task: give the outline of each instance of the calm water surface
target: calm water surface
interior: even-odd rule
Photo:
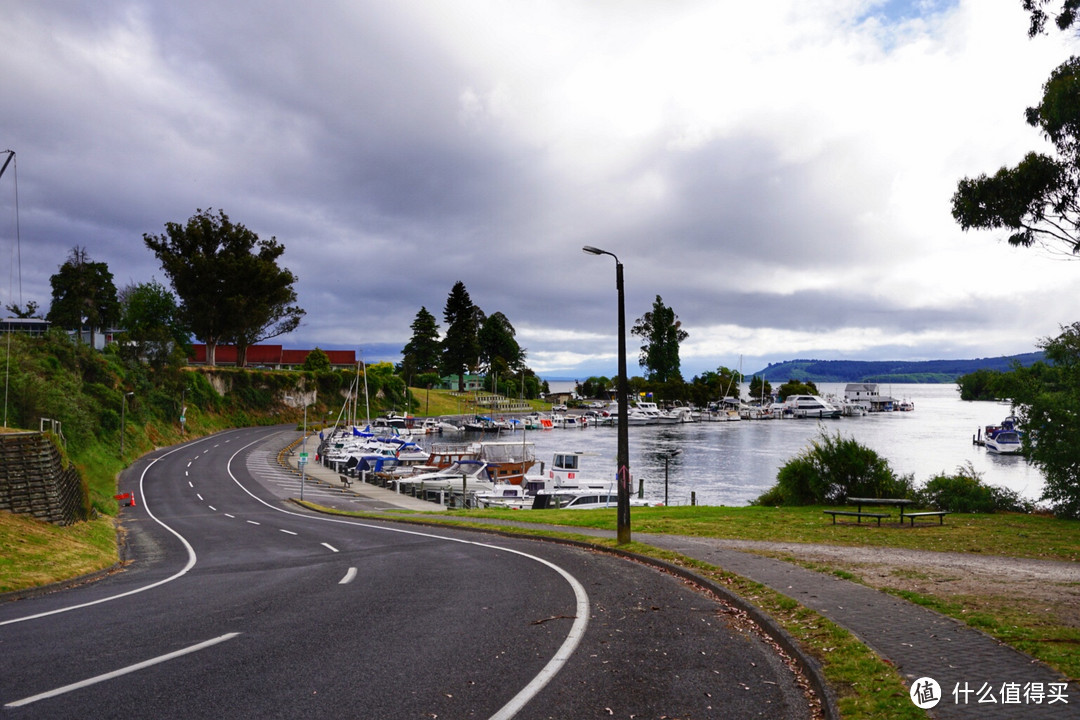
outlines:
[[[970,462],[986,483],[1013,489],[1026,497],[1037,500],[1043,485],[1042,475],[1023,458],[993,455],[971,442],[979,427],[999,422],[1011,412],[1008,405],[992,402],[961,402],[956,385],[880,385],[880,394],[914,401],[914,412],[879,413],[835,420],[783,420],[699,423],[670,426],[629,427],[630,461],[635,489],[639,478],[645,479],[645,497],[661,501],[664,496],[665,456],[668,460],[668,491],[671,504],[688,504],[693,491],[700,505],[744,505],[774,485],[779,468],[810,445],[822,429],[855,439],[885,458],[897,474],[913,474],[918,486],[940,472],[951,473]],[[618,433],[614,427],[526,432],[526,440],[535,444],[538,459],[549,465],[553,452],[572,450],[589,453],[582,461],[582,474],[592,479],[614,476]],[[844,384],[818,384],[821,393],[842,396]],[[500,439],[521,438],[521,432]]]

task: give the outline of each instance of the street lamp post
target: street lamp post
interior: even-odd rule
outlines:
[[[121,460],[124,455],[126,428],[126,410],[127,398],[133,396],[135,392],[124,392],[122,398],[122,408],[120,454]]]
[[[628,387],[626,365],[625,318],[623,266],[614,253],[585,245],[582,250],[589,255],[609,255],[614,258],[616,265],[616,284],[618,299],[618,370],[619,374],[617,390],[618,424],[617,467],[617,544],[628,544],[631,540],[630,519],[630,493],[631,481],[629,465],[628,422]]]

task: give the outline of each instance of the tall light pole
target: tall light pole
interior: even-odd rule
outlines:
[[[614,258],[616,265],[616,284],[618,299],[618,370],[619,374],[617,387],[618,427],[617,464],[617,544],[628,544],[631,540],[630,521],[630,495],[631,479],[629,465],[628,420],[628,386],[626,365],[625,316],[623,266],[614,253],[585,245],[582,250],[589,255],[608,255]]]
[[[133,396],[135,392],[124,392],[122,398],[121,438],[120,447],[120,457],[123,458],[124,452],[126,429],[126,410],[127,398]]]

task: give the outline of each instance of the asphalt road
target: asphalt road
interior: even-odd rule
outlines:
[[[267,457],[279,428],[237,430],[151,454],[124,473],[121,490],[134,490],[137,504],[121,512],[129,555],[123,571],[81,587],[0,604],[0,714],[5,718],[696,718],[809,718],[808,702],[776,650],[726,608],[675,577],[629,561],[560,544],[447,530],[418,530],[388,523],[343,520],[306,513],[286,501]]]

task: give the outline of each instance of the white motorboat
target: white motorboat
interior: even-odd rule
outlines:
[[[1022,436],[1020,431],[1017,427],[1017,420],[1015,416],[1009,416],[1004,419],[1000,425],[988,425],[985,429],[984,446],[991,452],[999,454],[1019,454],[1022,449]]]
[[[991,436],[989,435],[985,438],[984,444],[988,451],[1000,454],[1017,454],[1021,452],[1022,448],[1022,441],[1019,432],[1015,430],[1001,430]]]
[[[785,399],[783,410],[785,416],[797,418],[810,418],[821,419],[841,417],[841,410],[817,395],[796,395]]]

